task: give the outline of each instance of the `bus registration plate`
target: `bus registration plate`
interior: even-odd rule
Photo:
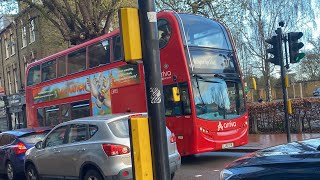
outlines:
[[[224,149],[234,147],[234,144],[232,143],[225,143],[227,144],[222,144],[222,149]]]

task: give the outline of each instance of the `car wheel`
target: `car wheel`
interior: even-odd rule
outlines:
[[[6,167],[6,172],[8,180],[12,180],[16,179],[16,174],[13,166],[11,162],[9,161],[8,160]]]
[[[84,180],[103,180],[103,179],[99,172],[95,170],[88,170],[85,175]]]
[[[35,167],[35,166],[30,164],[30,165],[27,166],[26,173],[26,179],[29,180],[39,180],[38,172],[37,171]]]

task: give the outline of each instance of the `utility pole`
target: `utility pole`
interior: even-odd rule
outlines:
[[[285,65],[283,54],[282,41],[286,42],[285,41],[286,38],[282,36],[282,31],[281,27],[283,27],[285,23],[281,22],[279,24],[280,27],[275,31],[277,35],[273,36],[269,39],[265,40],[265,42],[273,46],[267,50],[267,54],[268,53],[274,56],[273,57],[268,59],[267,58],[268,62],[272,63],[275,65],[280,65],[282,87],[283,97],[284,114],[285,114],[284,120],[285,126],[285,130],[287,134],[287,142],[290,143],[291,141],[290,127],[289,116],[289,109],[291,114],[292,111],[291,106],[291,100],[290,103],[290,108],[288,108],[288,100],[287,91],[288,81],[287,79]],[[289,65],[286,65],[286,67],[290,68],[289,67]]]
[[[166,128],[164,108],[164,99],[162,82],[161,75],[160,55],[159,46],[158,34],[157,21],[157,15],[155,9],[155,0],[138,0],[139,9],[140,25],[141,29],[143,62],[145,74],[148,116],[149,117],[148,122],[150,130],[151,140],[151,150],[153,166],[153,174],[155,180],[170,180],[170,174],[169,165],[167,144],[166,133]]]
[[[285,118],[285,124],[287,135],[287,142],[290,143],[291,141],[290,125],[289,121],[288,108],[288,99],[286,85],[286,74],[285,63],[283,59],[282,41],[282,29],[280,28],[279,27],[276,31],[277,35],[277,38],[280,38],[279,42],[280,40],[281,44],[280,42],[279,54],[281,74],[282,89],[283,95],[283,99]]]

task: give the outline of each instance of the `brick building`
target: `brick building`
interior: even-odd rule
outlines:
[[[12,22],[10,24],[0,31],[0,87],[3,87],[5,91],[5,97],[8,117],[7,118],[7,129],[14,129],[24,127],[26,126],[25,105],[25,94],[24,89],[25,85],[26,69],[28,64],[35,61],[64,49],[68,46],[68,42],[65,42],[60,34],[53,25],[40,15],[35,9],[26,8],[18,13],[20,14],[15,15]]]

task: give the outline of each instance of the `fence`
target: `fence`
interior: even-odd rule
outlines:
[[[283,107],[283,101],[278,101],[274,102],[258,103],[253,103],[248,105],[249,115],[249,133],[285,133],[285,121]],[[290,131],[293,133],[320,133],[320,98],[305,98],[303,99],[296,99],[292,100],[293,113],[289,117]]]

